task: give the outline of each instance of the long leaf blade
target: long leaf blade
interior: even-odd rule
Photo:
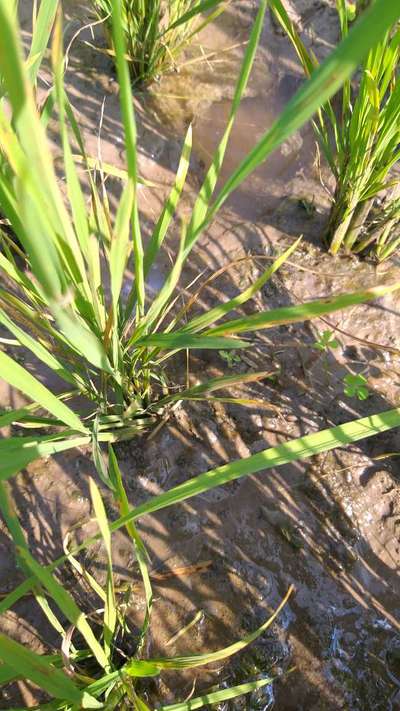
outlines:
[[[218,336],[255,331],[261,329],[274,327],[285,324],[293,323],[315,318],[352,306],[365,303],[397,290],[400,288],[400,282],[391,285],[374,287],[368,290],[342,294],[328,298],[304,303],[295,306],[283,307],[251,315],[246,317],[225,322],[218,326],[205,331],[204,336]]]
[[[320,453],[332,450],[378,434],[400,426],[400,407],[378,414],[369,416],[285,442],[275,447],[269,448],[248,457],[223,465],[191,479],[166,492],[156,496],[132,510],[128,515],[121,517],[111,525],[111,530],[115,531],[124,526],[130,521],[178,503],[233,481],[239,478],[263,471],[295,461],[306,459]]]
[[[144,660],[133,660],[124,667],[125,671],[133,676],[147,675],[141,673],[141,670],[147,669],[150,676],[154,675],[153,670],[155,667],[159,671],[166,669],[184,669],[193,668],[218,661],[224,660],[237,653],[246,647],[268,629],[277,617],[289,599],[294,590],[294,586],[290,586],[288,591],[272,615],[255,631],[247,635],[241,640],[215,652],[170,658],[163,658]]]
[[[28,679],[55,697],[69,702],[82,708],[102,708],[103,705],[83,690],[78,688],[66,674],[46,661],[39,655],[4,635],[0,633],[0,657],[7,662],[8,666],[12,667],[18,675]]]
[[[8,384],[22,392],[35,402],[39,403],[42,407],[73,429],[86,434],[87,430],[76,414],[24,368],[2,351],[0,351],[0,368],[1,376]]]
[[[157,711],[194,711],[210,704],[216,704],[243,696],[273,683],[274,679],[268,677],[252,682],[250,682],[214,692],[209,693],[199,697],[195,697],[187,701],[181,702],[159,707]]]
[[[111,534],[103,501],[99,490],[93,479],[90,478],[89,482],[91,498],[94,510],[104,544],[106,549],[107,561],[106,598],[104,610],[104,651],[107,659],[111,659],[111,647],[117,620],[117,614],[115,594],[113,580],[113,570],[111,544]],[[110,670],[108,666],[106,670]]]
[[[39,565],[26,549],[20,548],[18,553],[37,579],[47,590],[56,604],[71,623],[79,630],[101,667],[105,669],[108,667],[108,661],[106,656],[87,621],[85,616],[79,608],[71,595],[43,566]]]
[[[233,338],[217,338],[205,336],[200,336],[184,333],[176,332],[171,334],[157,333],[142,337],[134,343],[134,347],[155,347],[173,349],[183,349],[188,348],[192,349],[196,348],[201,349],[235,349],[248,347],[248,342],[246,341]]]
[[[39,9],[34,27],[28,60],[32,60],[29,66],[28,74],[31,82],[35,84],[40,66],[49,40],[58,6],[59,6],[59,0],[41,0]]]
[[[153,595],[148,566],[149,557],[142,540],[133,521],[127,524],[126,529],[133,542],[138,563],[143,582],[146,602],[146,616],[142,628],[141,637],[143,642],[146,633],[150,623],[153,600]],[[115,487],[121,515],[127,515],[130,510],[129,502],[123,484],[121,472],[112,446],[110,444],[109,449],[109,467],[110,477]]]
[[[132,231],[135,273],[135,285],[137,301],[139,311],[143,312],[145,294],[143,260],[144,253],[138,216],[137,193],[137,177],[136,124],[133,106],[133,100],[123,32],[121,0],[112,0],[112,25],[117,69],[120,91],[120,103],[125,135],[125,141],[128,171],[128,179],[131,183],[133,194],[132,221]],[[119,239],[120,235],[116,235],[115,239]]]

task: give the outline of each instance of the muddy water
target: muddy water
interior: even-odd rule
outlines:
[[[399,706],[398,656],[400,607],[398,589],[400,499],[397,458],[381,456],[400,450],[397,432],[305,462],[258,474],[142,520],[139,527],[150,553],[153,571],[170,574],[155,584],[154,619],[147,653],[170,655],[218,649],[254,629],[266,619],[292,583],[296,590],[279,618],[259,641],[228,664],[194,674],[166,675],[146,687],[150,705],[187,698],[194,686],[196,694],[217,683],[226,686],[271,674],[278,679],[268,690],[228,708],[287,710],[394,709]],[[190,363],[193,381],[227,372],[273,369],[280,373],[276,380],[247,388],[248,397],[262,397],[271,407],[263,410],[197,403],[181,408],[152,441],[135,441],[121,445],[118,452],[132,504],[137,504],[209,468],[321,428],[390,408],[399,401],[399,354],[375,346],[399,349],[399,299],[386,297],[373,306],[358,307],[311,326],[307,324],[265,332],[250,353],[229,367],[219,354],[196,354]],[[211,270],[249,252],[269,255],[303,233],[305,238],[294,259],[264,289],[251,308],[264,309],[399,278],[398,267],[328,257],[320,243],[329,201],[315,168],[315,148],[309,127],[282,146],[235,194],[200,241],[184,276],[186,283],[202,269]],[[170,185],[177,165],[184,127],[193,120],[194,144],[191,175],[181,210],[188,210],[224,126],[243,49],[242,45],[205,63],[194,62],[136,99],[143,176]],[[59,555],[63,535],[78,523],[77,538],[92,532],[87,478],[94,474],[89,452],[83,451],[36,463],[18,478],[17,505],[32,546],[42,561]],[[222,172],[225,178],[273,121],[299,84],[301,75],[289,48],[267,19],[259,53]],[[91,155],[95,155],[102,105],[105,98],[101,144],[103,159],[123,168],[122,135],[114,77],[109,61],[86,45],[87,31],[73,47],[67,81]],[[256,4],[241,0],[232,6],[189,58],[241,43],[247,38]],[[1,624],[13,636],[37,649],[58,648],[59,641],[27,598]],[[329,2],[292,2],[292,10],[317,54],[326,52],[337,30]],[[247,262],[200,295],[194,308],[203,309],[247,286],[259,273],[259,266]],[[125,534],[115,536],[114,557],[121,585],[138,580],[137,568]],[[1,592],[11,589],[18,578],[5,529],[1,529]],[[370,389],[367,401],[345,397],[342,379],[348,372],[366,374]],[[141,204],[147,230],[160,212],[161,194],[144,189]],[[338,326],[339,347],[324,355],[313,347],[320,331]],[[87,19],[84,5],[77,1],[65,3],[70,35]],[[31,688],[22,687],[0,706],[33,705],[38,696]],[[96,546],[84,560],[100,581],[104,575],[104,551]],[[167,250],[159,268],[153,272],[150,286],[157,291],[172,257]],[[131,619],[139,623],[145,613],[141,594],[131,599]],[[191,621],[200,609],[205,614],[187,634],[167,646],[178,630]],[[179,383],[184,367],[177,363],[170,376]]]
[[[155,115],[163,117],[174,131],[182,134],[186,125],[192,121],[194,155],[201,165],[208,166],[222,136],[228,121],[234,89],[254,13],[239,4],[237,11],[221,21],[222,28],[207,30],[202,38],[207,48],[204,52],[207,56],[217,52],[217,60],[183,67],[178,75],[165,78],[160,87],[150,91],[151,105]],[[217,188],[221,186],[274,122],[304,80],[288,46],[282,53],[282,46],[271,23],[267,23],[261,45],[244,98],[239,109]],[[315,139],[309,125],[288,139],[235,193],[229,203],[240,217],[253,221],[272,207],[276,209],[282,202],[282,196],[308,199],[311,204],[320,201],[325,202],[323,192],[315,179],[317,175]],[[226,51],[226,57],[222,59],[220,51]],[[310,179],[313,183],[311,192],[309,186]]]
[[[312,173],[312,159],[314,144],[312,134],[308,131],[304,136],[300,133],[296,134],[268,159],[263,165],[235,194],[231,199],[231,203],[243,219],[253,220],[263,214],[272,205],[277,207],[282,198],[282,192],[291,191],[290,183],[300,176],[304,179]],[[270,127],[292,93],[293,86],[298,85],[298,80],[292,81],[293,77],[284,77],[273,91],[244,100],[238,113],[236,128],[233,132],[231,146],[222,170],[220,185],[224,182],[254,146],[256,141],[260,139],[265,129]],[[209,162],[211,153],[222,133],[227,121],[230,109],[230,102],[226,100],[213,104],[205,120],[196,121],[194,136],[197,153],[205,163]]]

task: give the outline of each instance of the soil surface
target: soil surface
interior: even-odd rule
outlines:
[[[147,687],[150,705],[181,700],[217,684],[225,686],[272,674],[277,680],[260,693],[218,709],[277,709],[281,711],[385,710],[400,708],[400,602],[399,598],[400,526],[399,433],[395,431],[311,459],[260,473],[140,520],[138,526],[150,554],[152,571],[164,574],[155,579],[155,605],[147,653],[169,655],[214,650],[235,640],[262,624],[292,584],[296,589],[278,619],[258,641],[227,664],[177,676],[167,673]],[[271,369],[275,378],[241,389],[234,394],[265,400],[265,408],[199,402],[186,404],[152,437],[121,444],[116,449],[133,506],[212,467],[323,428],[390,409],[398,403],[400,383],[400,300],[392,295],[320,320],[259,333],[251,350],[228,363],[223,355],[199,352],[189,363],[192,383],[213,375]],[[371,260],[328,256],[323,241],[333,184],[325,167],[318,164],[312,129],[308,126],[289,140],[229,199],[194,251],[182,279],[183,286],[204,271],[203,282],[220,267],[253,254],[204,288],[191,312],[198,312],[248,286],[260,273],[265,261],[303,235],[296,253],[245,309],[246,313],[397,280],[400,274],[397,259],[378,266]],[[146,229],[154,223],[178,163],[185,127],[193,120],[194,144],[190,176],[180,211],[186,215],[224,128],[243,51],[256,11],[256,2],[236,0],[192,49],[181,69],[135,98],[139,129],[141,175],[162,187],[141,190],[141,210]],[[89,452],[82,450],[36,462],[10,483],[32,550],[39,560],[47,563],[62,551],[62,541],[69,531],[80,540],[93,530],[87,480],[96,473]],[[72,43],[66,83],[92,156],[100,152],[106,162],[124,168],[122,134],[114,70],[108,57],[91,46],[104,46],[100,30],[83,30]],[[304,78],[289,44],[267,16],[255,67],[238,117],[223,172],[226,178],[299,87]],[[286,3],[309,45],[322,58],[339,38],[334,2],[295,0]],[[1,619],[2,630],[36,650],[59,649],[60,642],[31,598],[25,598]],[[0,530],[0,593],[7,593],[21,580],[5,525]],[[114,536],[114,559],[121,586],[138,580],[138,569],[125,533]],[[41,698],[35,689],[22,684],[5,690],[0,707],[32,706]],[[82,2],[65,1],[67,43],[89,18]],[[368,381],[368,399],[345,396],[343,378],[349,373],[365,375]],[[99,581],[104,579],[104,550],[94,545],[82,559]],[[151,291],[158,291],[173,254],[172,238],[150,280]],[[314,346],[325,329],[333,330],[338,346],[323,353]],[[132,603],[131,618],[140,623],[145,611],[140,587]],[[1,407],[18,405],[23,399],[2,385]],[[166,643],[201,610],[198,623],[173,643]],[[29,34],[30,1],[22,3],[23,25]],[[179,384],[183,365],[178,359],[169,376]],[[109,180],[111,194],[119,195],[119,182]],[[69,571],[71,587],[79,584]]]

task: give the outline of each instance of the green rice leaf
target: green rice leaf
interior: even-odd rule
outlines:
[[[129,180],[124,188],[118,208],[112,237],[109,263],[110,267],[111,285],[115,313],[117,313],[117,307],[130,248],[130,226],[131,218],[135,197],[135,192],[132,180]]]
[[[99,702],[84,690],[78,688],[66,674],[32,651],[0,633],[0,657],[7,661],[7,665],[13,668],[19,676],[29,679],[38,686],[57,698],[67,701],[81,708],[102,708],[103,704]]]
[[[67,534],[63,542],[63,548],[69,562],[73,568],[77,571],[79,575],[83,577],[87,583],[93,590],[104,604],[106,601],[106,594],[101,586],[97,582],[94,577],[90,574],[68,550],[68,545],[70,534]]]
[[[4,312],[0,309],[0,323],[6,327],[18,340],[24,346],[34,354],[37,358],[54,371],[57,375],[70,384],[77,385],[77,382],[72,373],[63,366],[59,360],[36,339],[31,336],[26,330],[21,328]]]
[[[113,570],[111,544],[111,534],[103,501],[99,490],[93,479],[89,478],[89,485],[91,498],[96,518],[105,547],[107,556],[106,598],[104,612],[104,652],[107,659],[111,660],[111,647],[117,620],[117,613],[115,595],[113,580]],[[110,672],[109,663],[105,670]]]
[[[69,311],[58,304],[53,302],[51,308],[61,329],[73,348],[80,352],[88,361],[96,367],[113,375],[116,375],[110,363],[103,344],[95,333],[94,333],[85,326]]]
[[[6,664],[0,664],[0,687],[15,680],[19,679],[19,675],[17,671],[11,667]]]
[[[181,227],[181,233],[179,247],[173,266],[164,283],[157,295],[153,300],[142,322],[130,341],[136,341],[145,329],[151,332],[155,327],[155,325],[168,307],[170,299],[179,281],[184,263],[184,257],[183,250],[186,232],[186,225],[182,220]]]
[[[199,14],[214,9],[217,5],[221,4],[221,0],[202,0],[187,12],[182,15],[174,22],[164,31],[163,35],[165,35],[170,31],[177,28],[181,25],[186,24],[194,17]]]
[[[184,669],[193,668],[218,661],[224,660],[242,650],[267,630],[279,614],[294,590],[292,585],[283,599],[273,614],[255,631],[247,635],[241,640],[225,648],[212,653],[200,654],[176,657],[170,659],[164,658],[145,660],[134,660],[125,665],[124,671],[133,676],[154,676],[154,671],[156,668],[160,672],[165,669]]]
[[[27,548],[25,537],[16,512],[14,503],[10,494],[10,491],[7,483],[0,482],[0,510],[12,537],[14,545]]]
[[[248,347],[249,343],[246,341],[233,338],[217,338],[205,336],[199,336],[178,332],[169,334],[157,333],[142,337],[134,343],[135,348],[142,347],[158,347],[164,349],[183,349],[187,348],[192,349],[235,349]]]
[[[135,285],[137,301],[139,312],[143,312],[145,295],[143,261],[143,247],[138,216],[137,193],[137,161],[136,142],[137,136],[130,77],[126,55],[126,50],[122,22],[122,13],[121,0],[112,0],[112,27],[117,69],[120,91],[120,103],[125,135],[125,143],[128,171],[128,181],[130,181],[133,192],[132,227],[132,233],[135,271]]]
[[[283,307],[263,312],[239,319],[228,321],[216,327],[207,330],[204,335],[213,337],[228,334],[256,331],[260,329],[269,328],[319,317],[354,305],[361,304],[400,289],[400,282],[390,285],[373,287],[367,290],[342,294],[324,299],[308,302],[295,306]]]
[[[135,711],[151,711],[151,710],[145,702],[134,692],[134,697]]]
[[[7,3],[0,2],[0,21],[2,29],[2,41],[0,47],[0,67],[12,111],[12,128],[4,112],[0,112],[2,138],[0,138],[3,149],[16,175],[15,191],[17,195],[21,212],[21,220],[26,228],[22,237],[36,275],[45,291],[55,299],[59,299],[65,290],[65,269],[69,272],[72,279],[76,280],[82,277],[74,257],[76,238],[56,180],[51,152],[35,105],[32,87],[29,83],[22,57],[22,51],[18,36],[16,22]]]
[[[209,693],[199,697],[194,697],[188,701],[180,702],[165,706],[160,706],[157,711],[192,711],[201,708],[210,704],[219,704],[225,701],[237,698],[243,695],[248,694],[267,685],[271,685],[275,679],[268,677],[252,682],[250,682],[218,691]]]
[[[265,379],[276,374],[276,372],[266,371],[260,372],[253,372],[229,376],[225,376],[213,378],[205,382],[172,395],[167,396],[159,401],[158,405],[162,407],[169,403],[181,400],[185,400],[198,399],[202,396],[207,396],[215,391],[250,382],[253,382]]]
[[[46,410],[66,424],[72,429],[86,434],[87,430],[76,414],[24,368],[16,362],[11,359],[5,352],[0,351],[0,370],[2,379],[10,385],[23,393],[32,400],[38,403]]]
[[[148,566],[149,557],[142,540],[133,521],[127,524],[126,529],[133,542],[138,563],[143,582],[146,602],[146,614],[142,629],[141,635],[143,643],[150,622],[153,600],[153,595]],[[112,446],[110,444],[109,449],[109,468],[110,478],[114,485],[121,515],[128,515],[130,510],[130,506],[123,483],[120,469]]]
[[[214,156],[193,208],[191,221],[187,231],[185,257],[189,253],[201,231],[201,227],[207,213],[212,195],[215,189],[222,166],[228,143],[240,103],[248,82],[262,30],[266,7],[266,0],[260,0],[259,10],[249,39],[238,80],[235,89],[234,96],[226,129]]]
[[[15,546],[20,547],[26,550],[29,550],[26,542],[24,533],[20,524],[10,492],[8,484],[0,481],[0,509],[4,519],[10,532]],[[51,609],[46,598],[42,593],[40,589],[36,589],[34,593],[37,602],[50,622],[63,638],[64,634],[64,629]],[[22,560],[18,558],[18,563],[25,573],[29,575],[29,568],[25,566]]]
[[[160,675],[160,668],[158,664],[151,661],[143,660],[137,660],[133,659],[124,666],[123,672],[130,676],[140,678],[156,676]]]
[[[8,410],[5,412],[0,414],[0,428],[7,426],[25,418],[30,416],[32,412],[33,412],[41,407],[36,403],[32,403],[25,407],[12,410]]]
[[[271,277],[285,262],[297,247],[301,239],[299,238],[273,262],[253,284],[237,296],[223,303],[190,321],[182,330],[186,332],[194,332],[206,327],[212,323],[220,319],[224,315],[237,308],[245,303],[261,290],[264,285]]]
[[[19,548],[19,554],[25,563],[39,582],[45,587],[53,600],[65,616],[77,629],[82,635],[101,667],[107,670],[108,664],[108,660],[86,619],[86,617],[76,604],[72,596],[55,578],[46,568],[38,564],[26,549]]]
[[[40,66],[47,47],[49,39],[53,26],[56,13],[59,6],[59,0],[41,0],[35,24],[34,24],[30,50],[28,60],[30,60],[28,74],[30,81],[35,85]]]
[[[185,139],[180,160],[175,179],[174,185],[155,228],[153,232],[144,256],[144,275],[146,277],[160,249],[174,214],[185,183],[189,165],[192,146],[192,127],[190,124]]]
[[[176,504],[245,476],[268,470],[295,461],[300,461],[320,453],[332,450],[378,434],[400,426],[400,407],[391,410],[359,419],[285,442],[275,447],[269,448],[248,457],[228,463],[197,476],[155,497],[135,508],[127,515],[120,518],[111,524],[111,530],[115,531],[124,526],[131,520],[136,520],[142,516]]]
[[[63,435],[58,434],[31,438],[29,437],[17,437],[13,442],[11,437],[6,440],[0,440],[0,450],[1,454],[0,469],[0,480],[4,480],[9,478],[20,471],[33,461],[42,457],[48,456],[77,447],[86,445],[90,443],[90,437],[75,437],[63,439]],[[10,446],[4,447],[3,442],[7,443]],[[64,436],[71,433],[64,433]]]
[[[61,12],[59,12],[56,21],[52,51],[52,60],[55,79],[55,87],[59,110],[59,118],[63,149],[65,173],[69,200],[74,221],[75,228],[82,254],[87,258],[89,245],[89,229],[85,201],[79,180],[69,141],[68,132],[66,121],[66,110],[68,102],[65,95],[64,82],[64,61],[62,43],[62,29]],[[84,272],[84,261],[80,255],[81,272]]]

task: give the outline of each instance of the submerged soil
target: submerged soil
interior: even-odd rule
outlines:
[[[154,615],[147,651],[150,655],[204,652],[227,645],[262,623],[293,584],[296,589],[278,619],[261,638],[229,663],[183,675],[165,674],[146,688],[150,705],[182,699],[218,684],[225,686],[272,674],[277,680],[262,692],[219,709],[340,710],[358,711],[400,709],[400,609],[398,578],[400,535],[399,433],[395,431],[306,461],[262,472],[141,520],[138,524],[156,573]],[[138,504],[208,469],[302,435],[393,407],[399,402],[400,298],[393,295],[319,320],[259,333],[251,350],[228,363],[223,354],[199,353],[189,362],[192,382],[222,373],[272,370],[274,378],[239,392],[265,401],[265,407],[246,408],[220,403],[190,403],[180,408],[154,437],[120,444],[117,451],[132,504]],[[327,256],[323,242],[332,186],[324,166],[319,167],[311,128],[307,127],[289,140],[233,195],[196,247],[183,278],[184,285],[204,270],[204,280],[220,267],[247,255],[259,256],[233,267],[200,293],[193,314],[248,286],[259,274],[265,260],[304,235],[296,254],[271,280],[245,312],[276,307],[399,279],[397,260],[377,267],[371,260]],[[166,186],[172,182],[186,125],[193,120],[194,142],[190,179],[181,210],[187,213],[224,126],[243,49],[257,5],[246,0],[232,3],[189,58],[217,51],[215,56],[188,64],[135,99],[139,125],[141,175]],[[80,539],[93,530],[87,478],[96,474],[88,452],[81,450],[34,463],[10,483],[32,550],[41,561],[49,561],[59,554],[67,531]],[[99,133],[103,160],[123,168],[122,134],[113,69],[107,57],[85,43],[101,44],[101,35],[85,30],[71,46],[67,85],[92,155],[97,154]],[[226,177],[267,128],[303,80],[288,43],[268,16],[253,74],[241,108],[224,169]],[[322,57],[337,39],[337,21],[331,2],[294,0],[288,6],[314,51]],[[2,630],[37,650],[60,648],[60,642],[29,597],[2,618]],[[119,531],[113,542],[119,585],[138,581],[137,567],[125,534]],[[5,526],[0,531],[0,593],[7,593],[20,580]],[[41,696],[32,688],[22,684],[5,691],[0,707],[32,706]],[[166,188],[141,190],[141,211],[149,230],[158,213]],[[344,395],[343,377],[349,373],[366,375],[370,395],[363,401]],[[65,2],[68,38],[88,19],[82,2]],[[104,552],[100,546],[90,549],[82,560],[99,580],[104,579]],[[151,276],[150,287],[157,292],[174,252],[170,241],[162,260]],[[321,353],[314,344],[327,328],[333,331],[338,346]],[[144,613],[141,589],[132,598],[131,619],[139,623]],[[200,610],[204,613],[185,635],[165,646]],[[1,407],[19,403],[4,385],[1,392]],[[170,377],[179,382],[183,363],[176,362]],[[109,181],[109,189],[117,195],[120,186]],[[30,3],[21,3],[28,18]]]

